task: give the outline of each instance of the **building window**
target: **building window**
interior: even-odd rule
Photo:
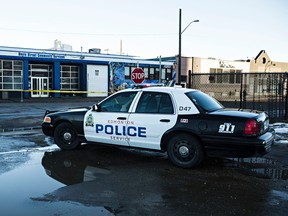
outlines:
[[[237,83],[237,84],[241,82],[241,72],[243,71],[239,70],[232,69],[228,72],[230,73],[229,79],[229,83],[232,84],[233,84]]]
[[[61,90],[79,90],[79,73],[80,69],[79,66],[65,65],[61,65],[60,73],[61,73],[60,77],[61,83]]]
[[[130,71],[130,67],[125,67],[125,79],[130,79],[131,78]]]
[[[149,68],[146,67],[143,69],[145,74],[145,78],[146,80],[149,76]]]
[[[22,61],[10,60],[0,60],[0,89],[15,90],[21,90],[23,81],[22,79],[23,71],[23,63]]]
[[[154,73],[155,69],[154,68],[150,68],[149,79],[149,80],[153,80],[154,78]]]
[[[155,72],[154,77],[155,80],[159,80],[159,72],[160,74],[159,68],[155,68]]]
[[[210,83],[214,83],[231,84],[239,84],[241,81],[241,76],[242,70],[237,69],[223,68],[225,69],[219,68],[210,68],[210,72],[209,81]]]

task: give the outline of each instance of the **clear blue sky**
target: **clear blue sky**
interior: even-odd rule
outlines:
[[[193,20],[200,19],[200,23],[192,23],[182,35],[182,56],[211,57],[228,60],[254,58],[263,48],[274,61],[288,62],[288,0],[144,0],[140,1],[136,0],[27,0],[9,0],[1,3],[0,46],[6,46],[36,48],[52,48],[55,38],[72,46],[74,51],[80,51],[82,46],[84,52],[91,48],[99,48],[103,51],[108,48],[110,53],[120,53],[120,40],[124,54],[134,55],[145,58],[151,58],[159,56],[173,56],[178,54],[179,9],[182,8],[182,30]]]

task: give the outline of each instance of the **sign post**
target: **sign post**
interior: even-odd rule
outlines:
[[[131,78],[134,83],[137,84],[141,84],[145,79],[145,75],[144,71],[140,68],[135,68],[131,74]]]

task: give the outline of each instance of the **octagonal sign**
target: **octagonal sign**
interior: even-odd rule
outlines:
[[[144,71],[140,68],[135,68],[131,74],[131,78],[134,83],[137,84],[141,84],[145,79],[145,75]]]

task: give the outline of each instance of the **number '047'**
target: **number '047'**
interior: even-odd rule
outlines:
[[[179,111],[190,111],[191,109],[191,107],[187,107],[181,106],[179,107]]]

